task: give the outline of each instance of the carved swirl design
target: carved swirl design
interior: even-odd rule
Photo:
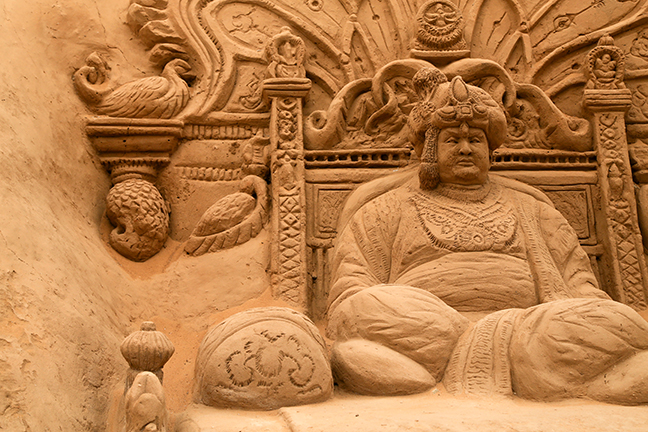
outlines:
[[[329,397],[332,392],[333,382],[324,342],[313,323],[306,317],[286,308],[256,308],[233,315],[209,331],[202,343],[196,359],[196,388],[202,403],[214,406],[232,406],[256,409],[274,409],[284,406],[321,401]]]
[[[145,261],[154,255],[164,246],[169,232],[169,207],[156,187],[151,183],[142,179],[132,178],[116,184],[110,191],[106,199],[107,204],[106,214],[111,223],[116,227],[110,234],[110,245],[122,255],[134,261]]]

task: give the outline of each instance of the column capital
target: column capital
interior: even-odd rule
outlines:
[[[584,92],[584,104],[585,108],[592,112],[625,112],[632,106],[632,92],[628,89],[615,89],[611,90],[593,89],[586,89]]]

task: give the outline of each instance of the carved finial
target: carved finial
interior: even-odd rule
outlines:
[[[265,55],[269,63],[266,73],[266,78],[306,78],[305,69],[303,65],[305,53],[305,45],[302,39],[292,33],[290,27],[283,27],[280,32],[271,39],[266,46]]]
[[[163,377],[162,368],[171,357],[176,349],[166,335],[156,330],[156,325],[152,322],[143,322],[139,331],[130,334],[122,343],[120,347],[121,353],[129,364],[130,368],[127,380],[127,390],[137,374],[143,371],[148,371],[154,373],[161,382]]]
[[[589,52],[587,59],[587,69],[588,81],[585,88],[590,89],[604,90],[625,89],[625,85],[623,81],[625,69],[625,55],[622,49],[615,46],[614,40],[608,33],[600,38],[596,47]]]
[[[615,46],[615,42],[613,38],[613,37],[606,33],[606,34],[602,36],[599,40],[597,44],[597,46]]]

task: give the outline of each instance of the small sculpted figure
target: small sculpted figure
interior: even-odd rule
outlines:
[[[606,90],[615,89],[624,89],[625,85],[623,81],[625,70],[625,55],[622,49],[615,46],[614,39],[606,33],[598,42],[596,47],[588,53],[587,67],[589,78],[585,88],[590,89]]]
[[[596,76],[597,80],[603,83],[610,83],[614,80],[616,73],[616,68],[617,62],[613,60],[610,54],[605,53],[601,57],[596,59],[594,71],[594,75]]]
[[[332,351],[332,368],[337,381],[352,391],[367,394],[404,394],[424,391],[442,380],[450,393],[513,395],[540,400],[580,397],[620,404],[648,404],[648,323],[630,307],[612,300],[599,288],[588,259],[570,225],[542,192],[519,182],[489,174],[490,155],[506,138],[506,118],[500,106],[482,89],[465,84],[459,76],[448,82],[435,71],[423,69],[413,78],[422,101],[409,115],[414,144],[422,160],[417,176],[400,175],[400,180],[380,179],[350,198],[343,215],[332,260],[328,334],[335,341]]]
[[[632,43],[630,50],[630,54],[635,56],[640,57],[645,59],[648,58],[648,31],[642,30],[638,35],[636,39]]]
[[[304,78],[306,75],[304,67],[305,46],[303,40],[292,33],[289,27],[283,27],[280,33],[272,38],[267,45],[265,54],[269,64],[266,73],[266,78]]]

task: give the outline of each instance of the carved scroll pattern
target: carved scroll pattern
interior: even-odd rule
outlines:
[[[196,395],[201,402],[211,406],[269,410],[286,406],[323,401],[332,395],[333,382],[324,342],[313,323],[304,316],[288,308],[255,308],[232,316],[211,329],[201,344],[196,361]]]
[[[289,383],[303,390],[311,383],[315,369],[315,362],[296,335],[283,333],[273,334],[266,330],[257,335],[253,340],[242,340],[237,348],[225,360],[225,366],[229,380],[223,387],[227,388],[232,386],[243,387],[263,384],[267,387],[278,388],[285,384],[283,375],[288,375]],[[270,358],[267,352],[279,351],[280,355],[277,360]]]
[[[638,309],[644,309],[646,305],[644,286],[646,279],[646,265],[642,255],[642,243],[637,220],[636,202],[634,196],[634,186],[631,175],[625,133],[625,125],[622,114],[598,113],[595,116],[598,132],[598,155],[603,205],[608,223],[608,235],[611,245],[610,250],[616,285],[622,290],[617,294],[622,301]]]

